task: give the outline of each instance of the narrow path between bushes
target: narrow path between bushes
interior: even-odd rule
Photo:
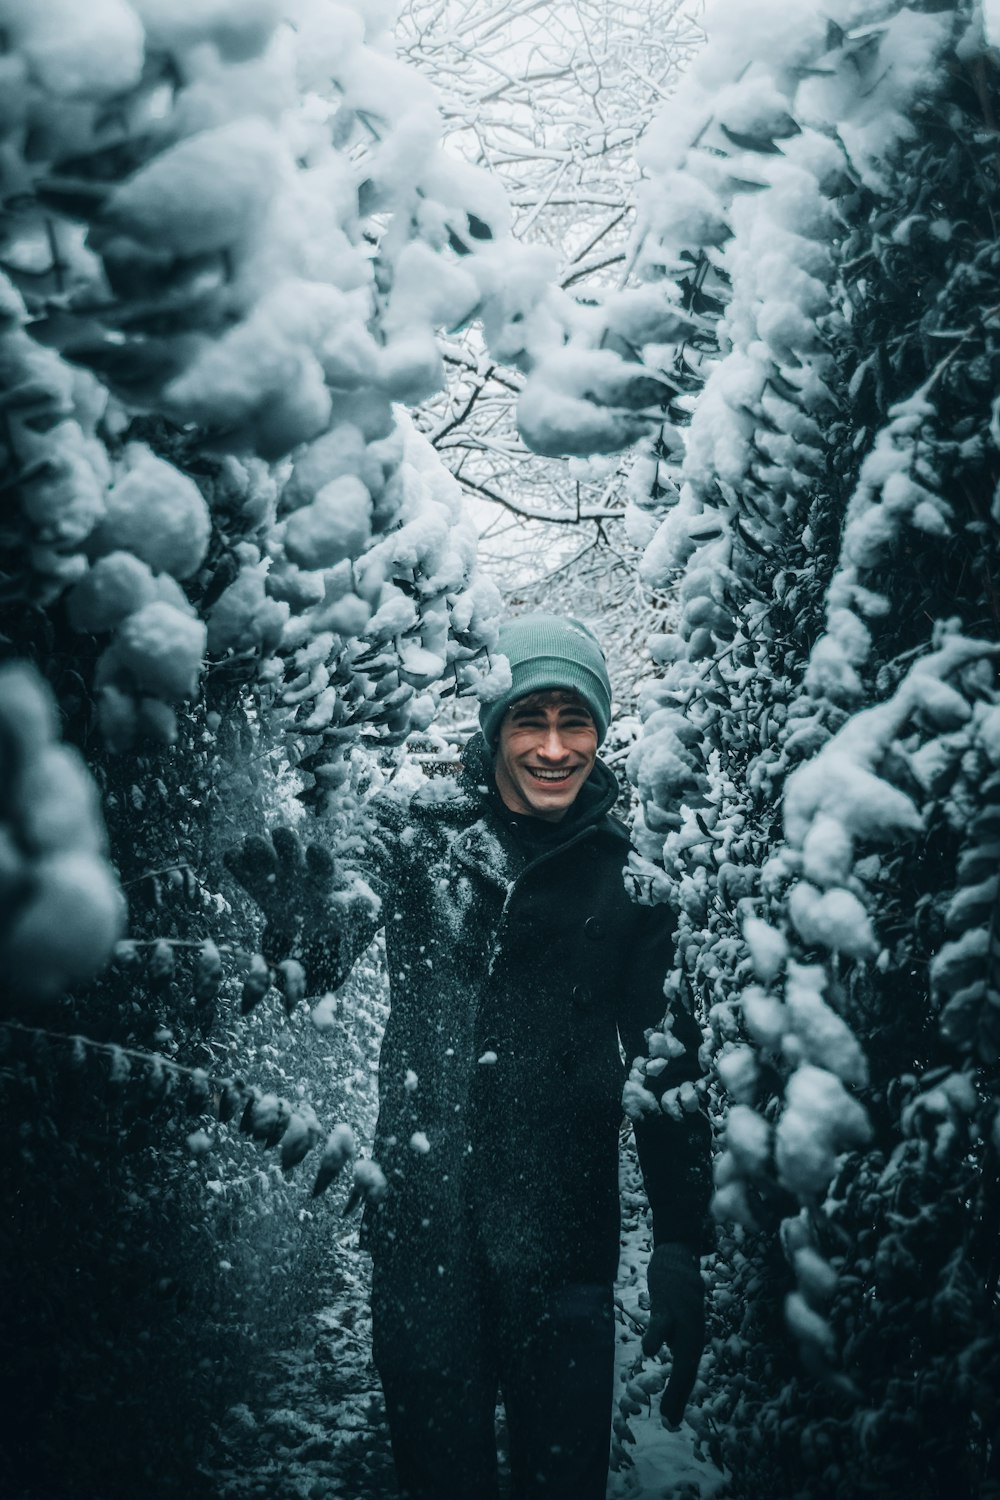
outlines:
[[[331,1246],[337,1292],[298,1332],[288,1348],[270,1357],[253,1399],[230,1409],[222,1426],[213,1435],[203,1474],[217,1500],[335,1500],[395,1500],[397,1493],[379,1380],[370,1358],[369,1259],[357,1250],[352,1232]],[[623,1203],[622,1256],[616,1292],[618,1331],[616,1426],[607,1500],[714,1500],[723,1482],[718,1470],[696,1456],[691,1428],[671,1433],[661,1425],[655,1393],[640,1414],[627,1415],[620,1404],[640,1358],[639,1329],[646,1315],[642,1304],[650,1243],[633,1152],[624,1152],[622,1168]]]

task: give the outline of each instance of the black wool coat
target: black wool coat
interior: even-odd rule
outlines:
[[[474,1246],[497,1272],[529,1276],[537,1285],[612,1281],[619,1253],[618,1149],[626,1059],[645,1052],[645,1034],[673,1010],[673,1034],[685,1047],[658,1078],[659,1092],[698,1076],[699,1029],[688,1011],[669,1004],[663,989],[673,950],[673,920],[666,907],[643,907],[631,901],[622,875],[630,844],[625,827],[610,812],[619,791],[612,773],[599,761],[566,820],[555,826],[511,815],[497,796],[486,742],[477,735],[466,750],[461,776],[431,779],[407,800],[383,795],[359,871],[381,904],[344,901],[338,933],[325,935],[324,981],[337,986],[380,924],[384,925],[391,1005],[380,1056],[378,1121],[373,1154],[388,1180],[388,1194],[366,1214],[366,1242],[379,1262],[429,1267],[442,1277]],[[677,1240],[702,1248],[709,1195],[708,1126],[701,1114],[674,1119],[660,1112],[637,1123],[635,1133],[657,1241]]]

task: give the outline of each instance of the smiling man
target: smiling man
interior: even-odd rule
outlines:
[[[401,1491],[410,1500],[496,1500],[499,1485],[493,1414],[502,1392],[509,1443],[512,1500],[604,1500],[613,1400],[613,1288],[619,1253],[618,1153],[625,1057],[644,1053],[649,1030],[657,1032],[660,1093],[698,1075],[699,1027],[663,993],[674,944],[669,910],[638,906],[625,889],[628,830],[611,814],[620,789],[597,753],[611,721],[611,690],[603,652],[589,629],[574,620],[538,613],[505,625],[499,643],[511,666],[510,688],[480,711],[481,732],[466,747],[461,774],[452,785],[435,777],[408,800],[382,796],[355,886],[315,845],[305,852],[288,829],[245,842],[226,862],[266,910],[268,957],[300,956],[315,988],[337,988],[380,924],[385,930],[391,1009],[381,1051],[375,1155],[387,1177],[386,1197],[366,1211],[364,1238],[373,1255],[373,1339]],[[700,1115],[655,1111],[636,1123],[636,1139],[653,1222],[648,1353],[668,1343],[674,1359],[665,1415],[678,1422],[693,1383],[705,1334],[699,1265],[709,1193],[707,1121]]]

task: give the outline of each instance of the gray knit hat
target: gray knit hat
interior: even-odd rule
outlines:
[[[484,736],[491,747],[496,743],[505,711],[516,701],[532,693],[548,689],[574,690],[584,700],[594,720],[600,744],[606,736],[611,714],[611,688],[602,648],[590,630],[576,619],[543,613],[518,617],[500,626],[499,651],[509,659],[513,683],[506,693],[481,707],[479,718]]]

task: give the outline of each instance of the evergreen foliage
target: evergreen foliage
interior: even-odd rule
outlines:
[[[259,920],[221,865],[226,844],[269,823],[313,817],[332,852],[353,829],[363,788],[392,769],[395,745],[432,716],[431,686],[486,680],[500,597],[475,571],[473,530],[460,514],[457,488],[393,403],[428,392],[441,376],[435,328],[459,321],[490,293],[465,269],[505,234],[503,197],[471,169],[448,166],[429,89],[393,59],[379,8],[297,0],[194,6],[108,0],[89,6],[0,4],[3,70],[0,370],[4,502],[0,536],[0,865],[2,990],[0,1099],[17,1135],[3,1165],[4,1493],[74,1496],[190,1493],[208,1433],[224,1407],[266,1376],[267,1354],[345,1272],[332,1245],[346,1188],[312,1201],[371,1134],[373,1074],[386,998],[377,958],[338,996],[305,1013],[301,970],[260,949]]]
[[[656,897],[676,902],[682,923],[675,980],[704,1012],[722,1135],[715,1206],[721,1232],[713,1268],[715,1333],[697,1427],[739,1496],[986,1495],[997,1485],[997,956],[997,441],[996,63],[972,6],[883,4],[830,9],[762,7],[752,45],[722,25],[649,143],[640,261],[701,327],[659,366],[676,390],[663,431],[638,470],[633,503],[650,521],[644,576],[679,593],[679,632],[650,643],[664,670],[643,700],[645,731],[631,762],[645,810],[634,863]]]

